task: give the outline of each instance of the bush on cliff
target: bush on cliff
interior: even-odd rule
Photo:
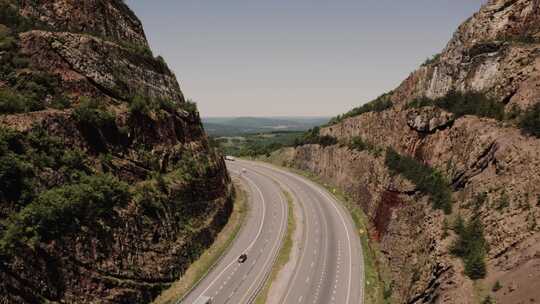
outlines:
[[[451,212],[452,201],[450,188],[447,181],[440,172],[422,163],[411,157],[401,155],[391,148],[387,149],[385,162],[387,167],[395,174],[400,174],[414,183],[420,192],[430,195],[435,209],[441,209],[448,214]]]
[[[502,120],[505,118],[504,104],[498,102],[493,99],[489,98],[484,94],[475,92],[468,92],[464,93],[455,91],[452,91],[443,97],[432,99],[425,97],[417,98],[408,104],[408,108],[416,108],[428,106],[436,106],[455,114],[456,117],[460,117],[466,115],[473,115],[481,117],[487,117]]]
[[[131,114],[147,116],[153,113],[159,114],[161,110],[168,113],[172,113],[176,111],[178,107],[176,103],[168,99],[162,98],[156,98],[146,97],[142,94],[138,94],[131,99],[129,103],[129,110]]]
[[[337,139],[331,136],[326,135],[320,136],[320,127],[316,127],[311,129],[304,133],[302,137],[295,139],[294,144],[295,148],[296,147],[309,144],[316,144],[320,145],[324,147],[334,145],[338,143]]]
[[[486,246],[487,244],[483,234],[483,226],[480,220],[476,217],[465,223],[461,217],[458,217],[454,229],[458,237],[451,249],[452,254],[459,257],[463,260],[465,268],[465,274],[472,279],[480,279],[485,277],[486,273],[485,257],[486,253]]]
[[[540,138],[540,103],[538,103],[530,109],[525,112],[520,121],[520,126],[525,133],[535,136]]]
[[[339,123],[347,118],[357,116],[369,112],[381,112],[388,109],[392,107],[392,103],[390,99],[391,92],[383,94],[376,99],[372,101],[361,106],[355,108],[344,114],[336,116],[329,121],[328,125],[333,125]]]
[[[89,172],[86,162],[86,155],[81,151],[75,148],[65,149],[65,145],[62,140],[48,135],[46,131],[40,128],[36,128],[25,134],[16,131],[0,128],[0,202],[9,202],[24,205],[30,202],[34,197],[36,190],[43,181],[38,177],[40,172],[54,172],[59,177],[55,179],[57,183],[72,181],[77,178],[77,174]],[[53,181],[47,181],[47,185],[51,185]]]
[[[131,199],[127,184],[108,174],[103,175],[84,176],[79,183],[58,187],[44,192],[19,212],[9,217],[6,229],[0,241],[0,248],[8,248],[19,243],[34,246],[39,242],[52,240],[60,238],[68,233],[78,230],[83,225],[89,226],[93,225],[95,221],[112,212],[114,207],[125,205]]]
[[[111,112],[107,111],[104,104],[98,100],[95,99],[83,98],[80,103],[78,107],[77,106],[73,112],[73,115],[76,121],[81,124],[85,126],[97,128],[99,129],[104,127],[115,123],[115,116]]]

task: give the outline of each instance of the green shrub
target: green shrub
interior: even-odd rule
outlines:
[[[440,98],[432,99],[426,97],[422,97],[411,101],[408,105],[409,108],[416,108],[428,106],[436,106],[453,113],[457,118],[465,115],[473,115],[481,117],[487,117],[502,120],[505,118],[504,105],[488,97],[484,94],[475,92],[469,92],[463,93],[455,91],[451,91],[445,96]]]
[[[177,110],[178,106],[172,101],[168,99],[162,98],[157,99],[155,98],[145,97],[140,94],[135,96],[130,100],[129,109],[130,113],[148,116],[152,113],[159,113],[159,111],[164,111],[169,113],[173,113]]]
[[[486,248],[487,243],[486,242],[483,233],[483,226],[481,222],[478,218],[472,218],[466,225],[461,217],[459,217],[455,226],[455,231],[458,237],[451,249],[452,254],[459,257],[463,260],[465,268],[465,274],[474,280],[484,278],[486,274],[486,266],[485,262]]]
[[[87,126],[98,128],[102,128],[106,126],[115,124],[115,115],[106,110],[105,106],[98,100],[85,98],[81,100],[80,105],[74,110],[73,115],[76,121],[81,124]]]
[[[388,109],[392,107],[392,103],[390,99],[392,92],[390,92],[380,96],[376,99],[359,107],[357,107],[346,113],[341,115],[336,116],[329,121],[328,125],[333,125],[339,123],[347,118],[357,116],[369,112],[381,112]]]
[[[434,208],[444,210],[448,215],[451,211],[452,202],[451,193],[451,189],[447,181],[440,172],[410,157],[401,155],[391,148],[387,149],[385,162],[386,166],[395,174],[400,174],[415,184],[418,190],[425,194],[430,195]]]
[[[523,114],[519,124],[520,128],[526,133],[533,136],[540,138],[540,103],[537,103]]]
[[[507,194],[505,193],[503,193],[499,198],[495,207],[497,209],[495,210],[501,211],[507,208],[510,204],[509,198]]]
[[[114,207],[123,206],[130,200],[130,194],[128,190],[128,185],[118,180],[112,175],[106,175],[85,176],[79,183],[60,187],[44,192],[31,203],[8,219],[8,224],[0,242],[2,248],[12,247],[18,243],[22,243],[32,246],[39,242],[48,241],[60,238],[71,232],[78,230],[81,225],[91,225],[99,219],[111,213]]]
[[[363,141],[361,137],[357,136],[351,139],[348,144],[348,148],[359,151],[367,151],[371,153],[376,156],[378,156],[382,153],[382,149],[368,142]]]
[[[64,95],[56,95],[55,97],[54,95],[52,102],[51,101],[51,106],[52,108],[62,110],[70,107],[71,103],[71,101]]]
[[[316,127],[311,129],[304,133],[302,137],[295,139],[294,146],[296,147],[309,144],[317,144],[323,146],[323,147],[335,145],[338,143],[337,139],[331,136],[326,135],[320,136],[320,127]]]
[[[421,66],[424,67],[430,65],[439,61],[441,54],[439,53],[440,54],[436,54],[431,57],[426,59],[425,62],[423,62]]]
[[[186,111],[190,113],[197,113],[198,111],[197,103],[190,99],[187,99],[183,105],[182,103],[182,108]]]
[[[144,98],[140,95],[136,95],[135,97],[131,99],[129,106],[129,109],[130,113],[135,114],[148,115],[152,110],[151,104]]]
[[[0,114],[9,114],[27,112],[29,103],[28,98],[10,89],[0,89]]]
[[[497,280],[492,288],[493,293],[494,292],[496,292],[501,289],[502,289],[502,286],[499,280]]]
[[[6,201],[13,202],[26,201],[32,197],[33,193],[33,186],[32,179],[34,176],[34,172],[30,163],[23,160],[14,153],[7,153],[0,156],[0,202],[4,202]]]
[[[17,32],[21,32],[26,31],[32,28],[36,22],[28,18],[24,17],[19,14],[18,7],[16,1],[0,0],[0,24],[4,24],[13,30]]]

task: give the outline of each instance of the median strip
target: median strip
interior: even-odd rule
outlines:
[[[283,191],[284,194],[287,200],[288,210],[287,229],[283,243],[278,254],[277,259],[272,268],[269,278],[260,292],[255,301],[255,304],[262,304],[267,303],[268,295],[273,283],[282,269],[288,262],[290,258],[291,253],[293,246],[293,235],[296,229],[296,224],[294,212],[294,208],[293,201],[292,197],[289,192]]]
[[[226,252],[236,238],[244,222],[248,212],[247,195],[244,189],[243,190],[236,179],[235,182],[236,197],[232,213],[227,223],[217,237],[211,247],[204,252],[199,259],[192,264],[181,278],[174,283],[157,298],[151,303],[156,304],[172,304],[176,303],[191,291],[193,287],[197,285],[200,280],[206,275]]]

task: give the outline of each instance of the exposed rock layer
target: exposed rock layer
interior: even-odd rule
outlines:
[[[432,209],[428,198],[415,191],[414,186],[389,173],[384,161],[384,153],[364,151],[360,152],[339,145],[327,147],[308,145],[281,152],[287,165],[314,172],[348,192],[364,210],[373,223],[372,237],[380,242],[384,262],[390,270],[394,301],[400,303],[474,303],[489,293],[501,303],[515,303],[540,300],[539,284],[530,280],[536,276],[540,250],[537,240],[540,236],[536,221],[540,211],[540,140],[523,134],[512,123],[471,116],[456,118],[450,113],[431,107],[410,110],[406,105],[418,96],[441,97],[452,90],[481,92],[506,105],[507,112],[516,107],[525,109],[540,101],[540,45],[538,41],[540,29],[540,2],[532,0],[492,0],[460,27],[438,59],[413,73],[390,95],[394,106],[383,112],[369,112],[321,129],[321,135],[333,136],[344,143],[357,136],[364,141],[381,148],[391,147],[439,170],[447,177],[453,190],[454,208],[451,217]],[[449,253],[455,234],[445,237],[444,218],[449,225],[458,213],[469,219],[477,211],[482,222],[489,246],[487,255],[488,277],[479,282],[486,287],[480,292],[464,274],[462,262]],[[476,195],[487,192],[487,200],[480,206],[474,206]],[[489,292],[497,280],[505,287],[497,292]],[[499,208],[506,198],[508,206]]]
[[[209,145],[198,114],[186,102],[174,75],[162,60],[154,57],[145,50],[148,46],[140,21],[121,0],[74,1],[58,0],[54,1],[20,1],[20,14],[40,20],[55,31],[45,29],[28,31],[19,35],[18,52],[30,61],[30,73],[39,72],[58,78],[58,88],[71,102],[67,110],[47,109],[35,112],[0,116],[0,126],[25,134],[37,128],[42,129],[50,136],[61,139],[67,149],[84,151],[94,172],[106,171],[136,188],[152,181],[157,171],[167,179],[168,184],[162,195],[172,198],[165,204],[157,201],[150,212],[134,200],[103,218],[96,219],[96,226],[81,224],[80,230],[49,242],[41,242],[33,248],[19,244],[11,255],[0,255],[0,303],[38,303],[47,302],[78,303],[141,303],[151,301],[160,291],[182,275],[191,262],[209,245],[226,221],[232,208],[230,180],[223,160]],[[115,118],[113,123],[94,128],[87,128],[74,118],[74,109],[85,98],[100,100]],[[138,112],[127,108],[135,95],[145,96],[146,100],[165,100],[173,105],[166,109]],[[63,173],[49,170],[41,173],[54,186],[62,186]],[[3,220],[18,209],[5,203],[0,208],[0,215]],[[186,164],[182,175],[174,175],[179,164]],[[195,183],[184,176],[196,176]],[[149,159],[158,163],[149,165]]]

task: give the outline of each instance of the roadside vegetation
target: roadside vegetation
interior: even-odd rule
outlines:
[[[452,209],[452,191],[447,180],[445,178],[440,172],[422,163],[411,157],[401,155],[391,148],[387,149],[385,162],[386,166],[395,174],[400,174],[414,183],[419,191],[430,196],[433,204],[433,208],[438,209],[442,209],[446,214],[450,214]]]

